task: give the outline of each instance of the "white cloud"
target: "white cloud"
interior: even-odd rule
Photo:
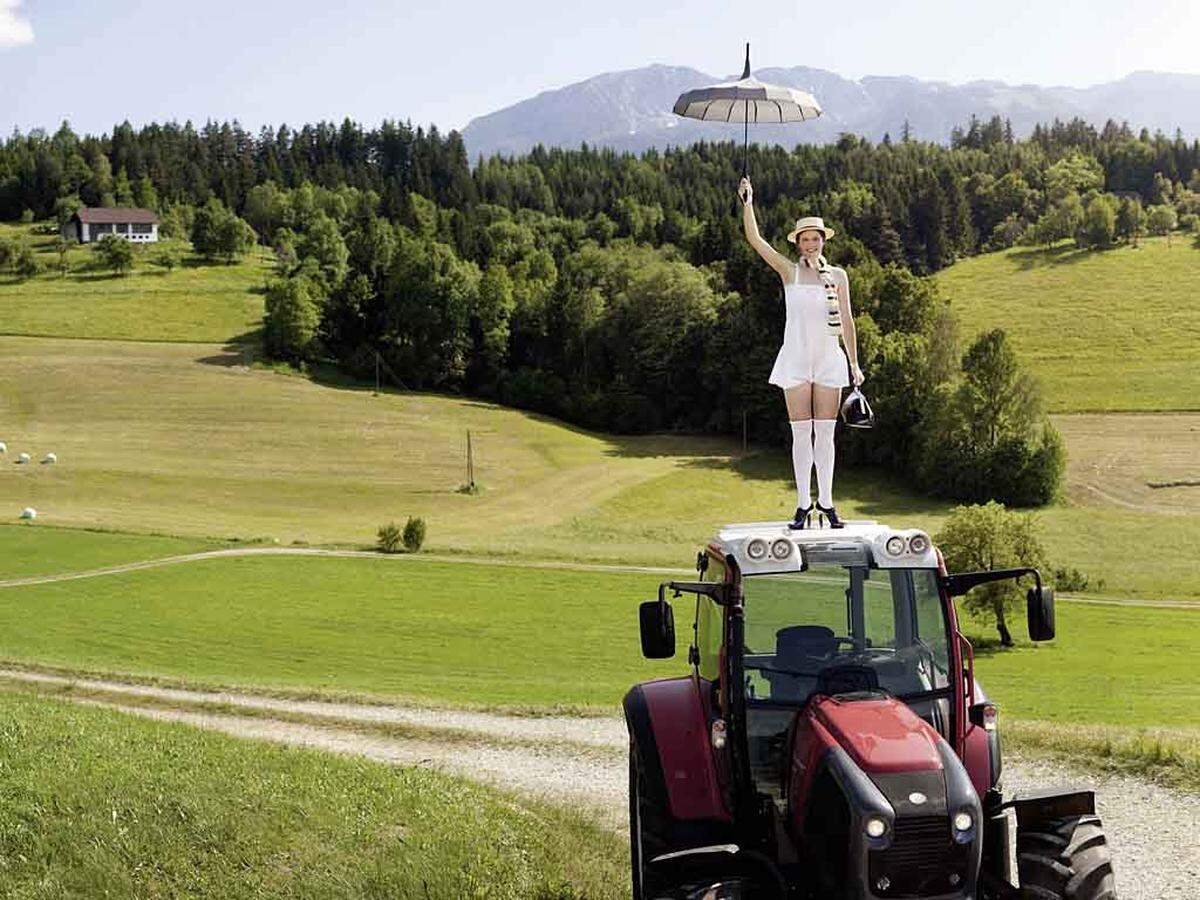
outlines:
[[[29,21],[21,15],[18,8],[21,4],[21,0],[0,0],[0,49],[18,46],[32,43],[34,39],[33,29]]]

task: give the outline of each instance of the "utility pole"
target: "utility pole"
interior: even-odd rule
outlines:
[[[375,363],[375,395],[377,396],[380,391],[380,359],[378,351],[374,351]]]
[[[473,491],[475,487],[473,471],[473,451],[471,433],[469,429],[467,432],[467,479],[468,489]]]

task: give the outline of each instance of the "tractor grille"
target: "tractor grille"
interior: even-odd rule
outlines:
[[[948,819],[944,816],[924,816],[920,817],[899,817],[895,820],[892,844],[886,850],[869,852],[869,869],[871,889],[876,896],[890,898],[915,898],[944,894],[960,890],[967,873],[968,848],[955,842],[952,838]]]

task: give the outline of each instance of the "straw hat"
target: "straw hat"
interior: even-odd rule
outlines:
[[[788,234],[787,240],[794,243],[798,234],[805,230],[818,230],[822,232],[826,240],[832,238],[836,232],[833,229],[826,227],[821,217],[809,216],[800,219],[796,221],[794,229]]]

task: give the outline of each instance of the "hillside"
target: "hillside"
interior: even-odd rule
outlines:
[[[1109,251],[1081,251],[1066,243],[1047,249],[1015,248],[965,259],[936,275],[959,317],[965,340],[984,330],[1000,326],[1011,336],[1021,356],[1043,383],[1048,408],[1054,412],[1197,410],[1200,406],[1195,379],[1200,362],[1200,252],[1187,237],[1176,235],[1171,238],[1144,238],[1139,248],[1120,247]]]
[[[781,453],[741,456],[733,442],[680,435],[621,437],[590,433],[544,418],[482,402],[440,395],[373,392],[244,366],[241,350],[214,345],[0,337],[0,415],[10,456],[30,451],[33,464],[0,466],[0,509],[11,522],[25,505],[39,509],[38,523],[213,537],[371,545],[380,524],[414,515],[428,519],[430,551],[686,567],[696,547],[719,523],[789,517],[794,501],[790,464]],[[1200,579],[1191,563],[1200,540],[1195,515],[1133,509],[1093,496],[1085,504],[1049,507],[1042,515],[1052,560],[1106,580],[1106,592],[1200,598]],[[902,484],[868,472],[842,471],[836,485],[842,514],[937,529],[950,505],[918,497]],[[472,432],[479,494],[464,494],[466,431]],[[1129,546],[1142,547],[1138,566],[1128,565]],[[55,466],[36,463],[50,449],[59,455]],[[1099,454],[1120,436],[1093,440]]]

